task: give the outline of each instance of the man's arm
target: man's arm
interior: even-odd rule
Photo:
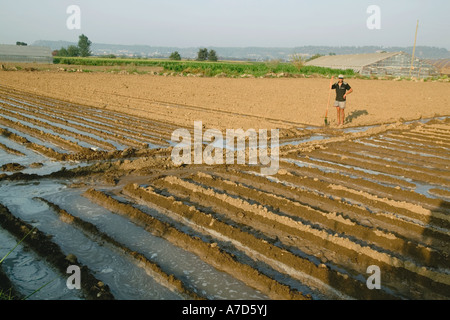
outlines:
[[[352,93],[353,91],[353,90],[351,87],[344,95],[343,97],[345,100],[347,95]]]

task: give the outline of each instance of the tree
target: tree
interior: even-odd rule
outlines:
[[[68,56],[71,57],[75,57],[80,56],[80,51],[79,47],[78,47],[74,45],[70,45],[67,49]]]
[[[198,54],[197,60],[200,61],[204,61],[208,59],[208,52],[207,48],[202,48],[204,49],[199,49]]]
[[[58,49],[58,55],[62,57],[68,57],[69,55],[69,54],[66,48],[62,47],[59,51]]]
[[[181,60],[181,56],[178,51],[176,51],[172,53],[171,54],[169,58],[171,60]]]
[[[18,41],[17,40],[16,45],[21,46],[27,46],[27,43]]]
[[[86,57],[91,55],[91,53],[90,48],[92,43],[88,38],[88,37],[83,34],[79,36],[78,46],[79,50],[79,55],[82,57]]]
[[[216,51],[211,49],[208,54],[208,60],[211,61],[218,61],[218,57],[217,56]]]

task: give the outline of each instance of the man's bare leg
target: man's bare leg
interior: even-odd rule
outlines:
[[[337,125],[341,124],[340,123],[340,107],[338,107],[340,106],[336,107],[337,113]]]
[[[340,109],[340,124],[343,125],[344,125],[345,115],[345,109],[338,108]]]

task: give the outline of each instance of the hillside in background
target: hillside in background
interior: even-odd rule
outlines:
[[[403,51],[412,55],[413,47],[393,47],[371,46],[344,46],[340,47],[324,46],[300,46],[291,48],[283,47],[208,47],[206,48],[216,50],[220,59],[225,60],[229,59],[261,61],[274,59],[289,60],[290,55],[295,54],[300,54],[306,57],[318,54],[327,55],[331,53],[338,54],[347,54],[370,53],[378,51],[385,51],[390,52]],[[102,55],[113,54],[119,56],[156,58],[168,58],[171,53],[175,51],[179,52],[183,58],[196,59],[199,47],[180,48],[176,47],[165,47],[145,45],[123,45],[92,43],[92,51],[94,55]],[[450,58],[450,51],[444,48],[421,46],[416,46],[416,56],[423,59],[446,59]],[[76,45],[76,42],[39,40],[32,44],[36,46],[44,46],[49,47],[54,50],[71,45]]]

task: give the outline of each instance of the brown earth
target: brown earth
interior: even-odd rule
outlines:
[[[397,120],[448,114],[448,83],[350,80],[356,92],[350,97],[349,111],[367,95],[372,103],[352,115],[350,125],[393,122],[358,132],[347,132],[333,128],[296,130],[291,127],[322,123],[323,119],[309,107],[296,114],[295,101],[312,104],[327,96],[327,79],[220,79],[167,77],[144,75],[98,74],[8,71],[0,73],[0,116],[1,152],[9,155],[26,156],[15,149],[25,148],[56,160],[94,161],[91,165],[70,170],[61,170],[44,176],[20,172],[0,175],[0,182],[8,180],[26,184],[31,180],[60,179],[69,183],[72,189],[81,188],[86,198],[115,214],[121,215],[146,231],[198,256],[207,263],[274,299],[310,299],[316,295],[333,299],[445,299],[449,296],[450,189],[450,118],[408,124]],[[324,139],[286,145],[280,148],[280,170],[269,177],[259,175],[259,166],[237,165],[175,165],[170,159],[169,139],[172,131],[181,126],[192,129],[193,120],[202,120],[207,127],[228,128],[254,128],[275,127],[284,128],[284,141],[297,140],[319,133]],[[55,203],[40,198],[67,223],[86,232],[93,241],[104,242],[131,257],[164,285],[188,297],[203,298],[193,293],[191,284],[175,277],[140,253],[132,251],[91,224],[79,219]],[[382,271],[382,290],[369,290],[365,284],[369,265],[378,265]],[[0,203],[0,211],[11,221],[16,221],[12,213]],[[387,103],[380,93],[390,92],[392,96]],[[268,267],[282,277],[273,277],[267,271]],[[80,147],[81,142],[92,144],[92,148]],[[12,233],[11,222],[3,225]],[[151,209],[159,215],[150,214],[143,208]],[[42,251],[43,256],[53,254]]]
[[[202,121],[207,127],[220,128],[246,128],[299,127],[307,125],[323,126],[328,94],[329,80],[317,78],[301,79],[247,79],[168,77],[149,75],[94,73],[3,71],[0,75],[1,84],[37,94],[107,109],[120,111],[153,119],[172,122],[185,126],[192,127],[195,120]],[[355,92],[349,96],[346,112],[347,126],[354,126],[395,122],[401,119],[408,120],[438,116],[449,115],[450,89],[449,83],[350,79],[349,82]],[[332,122],[336,117],[334,108],[330,107],[328,117]]]

